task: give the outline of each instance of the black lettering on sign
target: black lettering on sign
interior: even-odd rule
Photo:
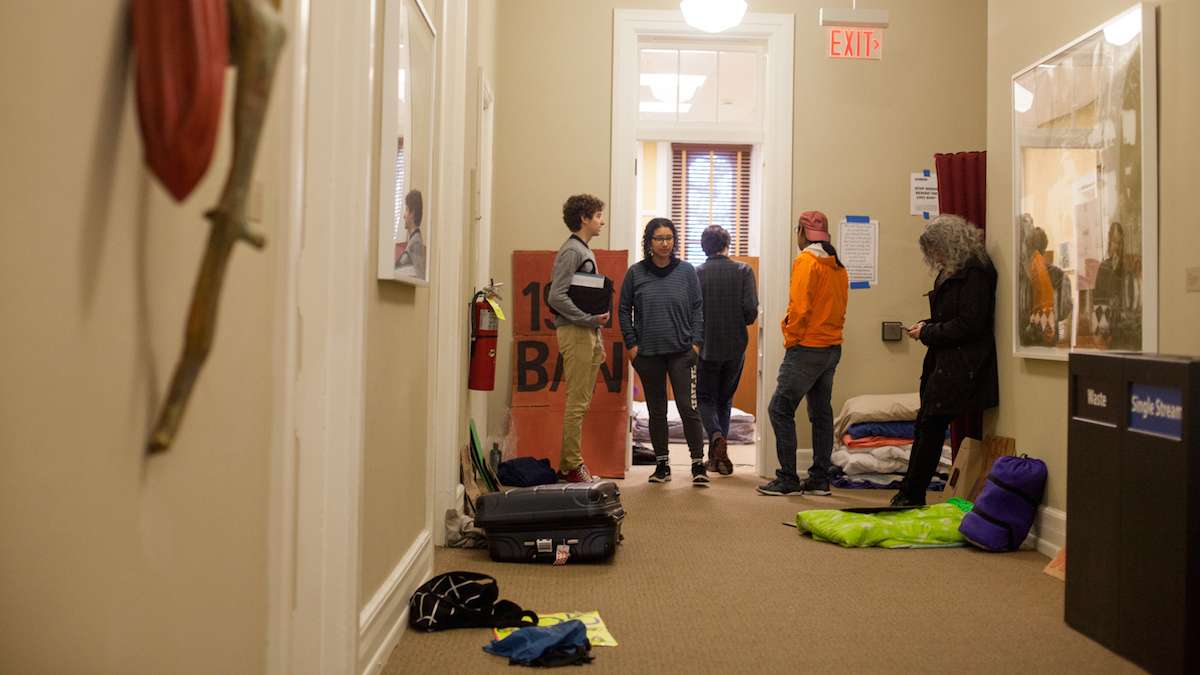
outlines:
[[[564,380],[564,359],[562,353],[560,352],[557,357],[553,375],[551,382],[550,391],[557,391]]]
[[[537,392],[548,388],[552,392],[556,392],[564,382],[564,362],[562,354],[558,353],[552,372],[546,368],[550,351],[548,343],[538,339],[517,341],[516,348],[516,376],[518,392]],[[626,370],[624,358],[624,346],[622,341],[618,340],[611,343],[606,351],[607,361],[601,363],[599,369],[608,393],[618,393],[622,391]]]
[[[537,332],[540,323],[541,309],[540,303],[538,302],[540,285],[538,282],[531,282],[521,290],[522,296],[528,296],[530,299],[531,307],[530,318],[531,324],[530,328],[531,332]]]
[[[535,340],[517,342],[517,392],[529,392],[540,391],[546,387],[549,376],[544,366],[549,354],[549,346],[544,342]],[[533,379],[529,379],[532,373]]]
[[[532,281],[522,289],[521,294],[529,297],[531,309],[530,314],[530,331],[537,333],[542,326],[548,330],[555,330],[553,316],[549,309],[549,302],[550,284]],[[545,306],[547,318],[543,321],[542,315],[543,304]]]
[[[603,362],[600,367],[605,384],[610,393],[619,393],[622,389],[622,382],[627,370],[624,360],[624,346],[622,341],[615,341],[608,350],[611,364]]]
[[[555,330],[554,322],[553,318],[548,318],[553,316],[550,311],[549,296],[551,288],[549,283],[546,283],[542,295],[542,299],[547,309],[547,313],[549,316],[545,321],[545,328],[549,330]]]

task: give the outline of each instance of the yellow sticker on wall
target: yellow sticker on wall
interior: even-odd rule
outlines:
[[[588,612],[567,612],[548,614],[539,614],[538,626],[545,627],[554,625],[576,618],[586,624],[587,636],[593,647],[598,646],[605,646],[616,647],[618,643],[609,632],[597,610]],[[514,627],[508,628],[495,628],[494,633],[496,640],[503,639],[520,628]]]
[[[503,320],[507,320],[501,308],[497,302],[491,297],[486,297],[487,301],[490,305],[495,313],[498,319]]]

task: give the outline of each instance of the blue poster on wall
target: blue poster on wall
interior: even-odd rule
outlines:
[[[1129,429],[1141,432],[1178,440],[1182,440],[1183,418],[1182,392],[1178,388],[1136,384],[1132,384],[1130,390]]]

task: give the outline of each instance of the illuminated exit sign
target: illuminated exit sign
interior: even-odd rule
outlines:
[[[849,27],[827,27],[827,53],[830,58],[849,59],[865,59],[878,60],[882,59],[883,39],[884,30],[877,28]]]

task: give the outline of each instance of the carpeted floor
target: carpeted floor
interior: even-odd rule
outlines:
[[[906,672],[1140,672],[1137,668],[1066,626],[1062,619],[1064,584],[1041,572],[1048,559],[1034,551],[993,555],[969,548],[924,550],[847,549],[814,541],[783,525],[799,510],[883,503],[891,494],[885,491],[836,491],[832,497],[764,497],[753,490],[761,481],[749,466],[740,466],[733,476],[714,479],[710,489],[694,488],[687,479],[686,451],[672,450],[675,480],[663,486],[647,484],[650,467],[638,467],[620,484],[627,515],[623,528],[625,540],[610,564],[555,567],[493,563],[484,550],[437,549],[436,572],[459,569],[484,572],[497,577],[502,596],[535,611],[598,610],[620,646],[592,649],[596,660],[581,672],[661,673]],[[466,629],[429,634],[405,633],[383,673],[436,673],[511,672],[506,660],[481,651],[491,638],[489,630]]]

